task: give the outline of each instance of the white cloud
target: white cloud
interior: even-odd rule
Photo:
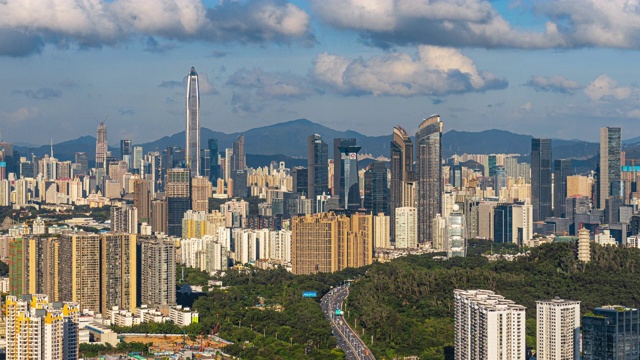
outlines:
[[[524,85],[531,87],[537,91],[554,92],[558,93],[573,94],[577,90],[581,88],[581,85],[577,82],[566,78],[561,76],[553,76],[549,77],[541,76],[534,76]]]
[[[338,28],[357,31],[365,42],[384,47],[411,44],[424,44],[459,47],[464,46],[481,47],[548,48],[602,47],[639,49],[640,45],[640,6],[637,0],[559,0],[539,2],[532,5],[515,3],[513,11],[521,11],[546,20],[545,29],[541,31],[525,31],[516,29],[495,9],[490,0],[311,0],[313,10],[327,23]]]
[[[258,67],[250,70],[244,68],[237,71],[229,77],[227,84],[236,88],[255,92],[257,99],[262,101],[273,99],[281,100],[302,99],[319,92],[312,85],[308,78],[290,73],[266,72]]]
[[[522,112],[527,112],[533,110],[533,105],[531,102],[527,102],[525,103],[519,107],[519,111]]]
[[[548,27],[548,31],[541,33],[516,31],[493,7],[489,1],[481,0],[434,0],[430,1],[414,0],[312,0],[312,8],[325,22],[339,28],[357,31],[366,42],[385,47],[400,44],[428,44],[442,46],[519,47],[530,47],[537,48],[561,45],[561,39],[556,36],[554,27]]]
[[[478,71],[472,60],[455,49],[430,46],[419,46],[416,58],[404,53],[392,53],[370,58],[366,60],[361,58],[351,60],[341,57],[324,53],[319,55],[315,60],[311,75],[317,80],[325,84],[332,90],[351,95],[362,95],[366,94],[410,96],[419,95],[435,95],[439,96],[449,94],[482,91],[505,88],[509,85],[504,79],[500,79],[488,72]]]
[[[248,0],[243,2],[225,1],[212,8],[206,8],[201,0],[115,0],[108,2],[97,0],[6,0],[0,2],[0,55],[24,56],[41,51],[44,44],[49,43],[64,47],[74,44],[81,46],[93,46],[114,45],[138,36],[171,39],[198,40],[220,42],[239,42],[243,43],[272,41],[285,42],[295,39],[301,39],[306,42],[314,40],[309,28],[309,16],[300,8],[283,0]]]
[[[584,90],[585,94],[592,100],[605,100],[609,98],[620,100],[628,99],[632,93],[632,89],[629,87],[618,87],[616,81],[607,75],[601,75],[588,85]]]
[[[23,122],[32,118],[36,117],[39,113],[37,109],[33,107],[27,108],[23,107],[16,110],[12,112],[0,112],[0,118],[13,122]]]

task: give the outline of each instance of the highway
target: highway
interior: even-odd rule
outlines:
[[[342,306],[345,299],[349,293],[349,288],[346,284],[333,289],[321,299],[321,306],[325,315],[331,323],[332,331],[337,340],[339,346],[346,354],[347,360],[375,360],[375,358],[367,347],[362,341],[356,332],[352,330],[345,320],[341,316],[336,314],[337,309],[342,310]]]

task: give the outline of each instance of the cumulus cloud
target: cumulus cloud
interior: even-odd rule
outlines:
[[[632,94],[633,89],[629,87],[618,87],[617,82],[607,75],[601,75],[592,82],[584,89],[584,93],[592,100],[606,100],[610,99],[623,100],[630,98]],[[639,89],[635,89],[636,94]]]
[[[23,122],[32,118],[36,117],[39,113],[37,109],[33,107],[29,108],[20,108],[12,112],[0,112],[0,119],[4,119],[13,122]]]
[[[223,1],[211,8],[206,8],[201,0],[115,0],[107,2],[96,0],[32,0],[28,1],[6,0],[0,2],[0,55],[24,56],[40,52],[47,43],[65,48],[75,44],[81,47],[94,47],[115,45],[135,37],[147,38],[147,50],[152,51],[165,50],[171,46],[158,42],[156,38],[175,40],[196,40],[216,42],[235,42],[246,43],[271,41],[276,42],[287,42],[297,39],[310,44],[315,40],[309,30],[309,15],[298,7],[283,0],[249,0],[241,2]]]
[[[165,88],[169,88],[169,89],[186,87],[186,83],[185,81],[179,82],[181,81],[170,80],[166,80],[161,82],[158,86],[158,87]]]
[[[533,76],[525,85],[530,87],[538,91],[549,92],[553,92],[567,94],[574,94],[576,90],[580,89],[581,85],[577,82],[566,78],[561,76],[553,76],[549,77],[541,76]]]
[[[365,43],[383,47],[412,44],[424,44],[461,47],[552,48],[596,47],[640,49],[640,12],[636,1],[628,0],[560,0],[541,2],[527,8],[518,5],[521,11],[533,11],[540,18],[546,21],[544,31],[522,31],[511,25],[493,6],[489,0],[344,0],[311,0],[312,9],[325,22],[335,27],[358,32]]]
[[[206,73],[198,72],[199,89],[200,95],[216,94],[217,90],[214,86],[213,82],[210,81]],[[157,86],[161,88],[172,89],[182,89],[186,90],[187,82],[187,75],[181,81],[171,80],[166,80],[162,82]]]
[[[227,84],[236,88],[250,91],[254,91],[259,100],[277,99],[278,100],[303,99],[311,95],[318,93],[318,89],[314,88],[308,78],[290,73],[270,72],[266,72],[260,68],[248,69],[243,68],[237,71],[229,77]]]
[[[241,92],[234,92],[231,99],[232,111],[235,113],[248,113],[252,114],[261,112],[265,107],[266,105],[262,102],[255,101],[250,93],[246,91]]]
[[[21,94],[33,99],[45,99],[61,97],[63,93],[61,90],[49,88],[41,88],[36,90],[29,89],[25,90],[16,90],[12,91],[12,94]]]
[[[533,105],[531,102],[527,102],[525,103],[519,107],[519,111],[522,112],[527,112],[533,110]]]
[[[350,95],[386,95],[413,96],[417,95],[440,96],[457,93],[478,92],[495,89],[502,89],[508,87],[508,82],[488,72],[478,70],[472,60],[456,49],[430,46],[420,46],[416,58],[404,53],[391,53],[367,59],[359,58],[351,60],[338,56],[324,53],[316,57],[311,74],[313,78],[329,87],[331,90]]]

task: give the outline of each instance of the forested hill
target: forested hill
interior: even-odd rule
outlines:
[[[357,324],[358,329],[364,329],[364,338],[378,359],[391,359],[399,356],[418,355],[422,359],[445,359],[445,349],[450,358],[454,338],[453,325],[453,289],[489,289],[527,307],[527,345],[535,348],[535,301],[558,297],[581,301],[581,309],[583,313],[595,307],[610,304],[618,304],[634,307],[640,307],[640,250],[596,246],[592,248],[592,262],[586,265],[577,261],[575,255],[575,245],[570,243],[554,243],[531,249],[529,255],[512,262],[503,261],[491,262],[480,256],[473,256],[442,261],[423,256],[410,256],[387,263],[372,266],[360,280],[354,284],[348,299],[349,321]]]

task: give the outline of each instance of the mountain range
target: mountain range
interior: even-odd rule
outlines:
[[[310,121],[306,119],[299,119],[251,129],[246,131],[227,134],[206,128],[201,128],[201,147],[206,147],[207,139],[214,138],[218,139],[219,151],[232,147],[232,142],[243,133],[245,137],[245,152],[248,154],[248,166],[264,166],[274,160],[304,164],[307,156],[307,139],[309,135],[320,134],[329,147],[330,157],[332,156],[333,138],[355,138],[362,149],[359,153],[389,157],[389,146],[392,135],[369,136],[353,131],[338,131]],[[507,131],[494,129],[477,132],[451,130],[443,134],[443,157],[448,157],[454,154],[483,154],[500,153],[521,154],[525,162],[530,152],[532,136],[512,133]],[[576,140],[552,139],[552,150],[554,158],[571,158],[585,160],[595,157],[600,149],[598,143]],[[62,142],[54,145],[54,153],[57,158],[63,160],[74,160],[74,153],[81,151],[86,152],[90,160],[95,158],[95,138],[91,136],[83,136],[76,139]],[[185,146],[185,132],[183,131],[172,135],[163,137],[154,141],[135,145],[142,146],[145,153],[149,151],[161,151],[169,146]],[[15,145],[14,149],[23,154],[33,154],[40,156],[50,153],[50,146],[28,147]],[[623,142],[628,146],[639,146],[640,137]],[[115,147],[109,147],[113,154],[118,158],[121,149]]]

